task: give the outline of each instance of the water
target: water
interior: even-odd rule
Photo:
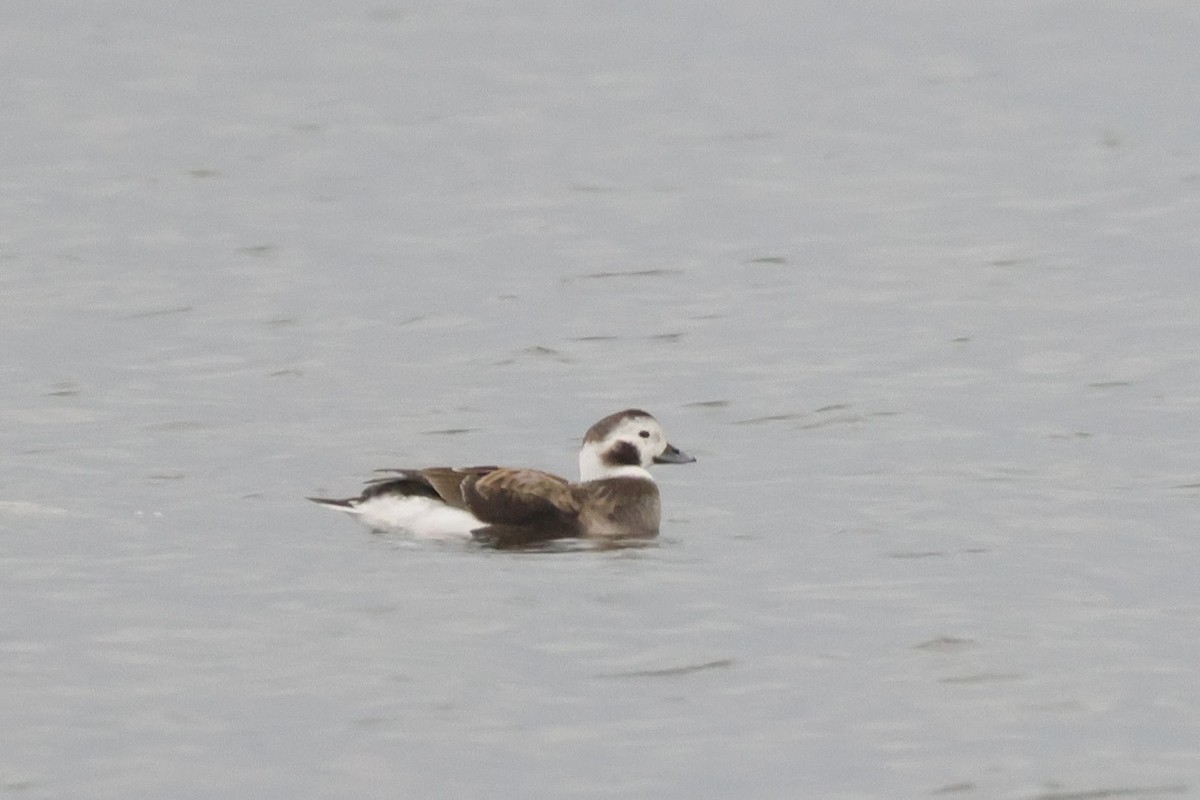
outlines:
[[[84,8],[46,2],[7,9],[0,52],[9,86],[0,160],[0,407],[6,468],[0,498],[0,794],[16,798],[403,797],[1156,798],[1194,795],[1200,762],[1200,650],[1197,287],[1197,12],[1190,3],[1005,3],[986,9],[924,4],[554,5],[150,5],[117,2]],[[698,464],[659,469],[666,519],[656,547],[605,552],[505,553],[372,534],[300,498],[352,492],[374,467],[504,460],[571,473],[578,436],[599,416],[632,405],[649,408]]]

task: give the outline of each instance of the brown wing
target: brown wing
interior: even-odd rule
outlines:
[[[569,482],[562,478],[539,470],[498,468],[466,476],[461,485],[467,509],[482,521],[495,525],[541,525],[574,520],[580,509]]]
[[[376,471],[389,474],[385,477],[377,478],[369,482],[361,498],[394,492],[407,495],[421,495],[440,498],[444,503],[467,511],[467,506],[463,496],[462,485],[468,479],[483,476],[497,469],[494,465],[462,468],[438,467],[419,469],[382,469]]]

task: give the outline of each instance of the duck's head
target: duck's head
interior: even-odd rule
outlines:
[[[614,477],[637,477],[652,480],[647,468],[653,464],[664,463],[680,464],[694,462],[693,458],[669,443],[659,423],[647,412],[637,409],[629,409],[605,417],[593,425],[585,435],[579,457],[581,481],[585,481]]]

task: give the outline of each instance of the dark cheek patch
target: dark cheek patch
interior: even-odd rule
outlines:
[[[617,443],[603,453],[602,460],[604,464],[611,467],[622,466],[640,466],[640,457],[637,448],[630,442],[622,441]]]

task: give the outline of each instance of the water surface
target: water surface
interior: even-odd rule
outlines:
[[[1189,4],[1010,2],[968,12],[941,4],[545,4],[151,5],[117,1],[84,9],[48,2],[6,10],[1,61],[10,83],[0,169],[0,406],[6,474],[0,497],[0,793],[16,798],[307,797],[1067,798],[1191,796],[1200,770],[1200,651],[1197,297],[1197,11]],[[372,534],[301,499],[305,494],[352,493],[374,467],[503,461],[572,473],[578,436],[597,418],[629,405],[649,408],[698,464],[660,469],[666,520],[653,548],[510,554]]]

